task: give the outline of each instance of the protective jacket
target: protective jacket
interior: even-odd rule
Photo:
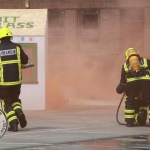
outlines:
[[[131,69],[130,64],[129,66],[129,61],[127,60],[122,67],[121,78],[121,82],[122,84],[126,84],[126,82],[131,82],[137,80],[150,80],[150,75],[148,70],[150,69],[150,60],[149,60],[145,58],[139,57],[140,65],[140,70],[133,72]]]
[[[150,60],[146,59],[147,58],[143,58],[139,56],[138,57],[140,65],[140,69],[138,70],[133,71],[131,68],[129,61],[129,59],[123,64],[122,68],[121,77],[121,81],[119,81],[123,84],[126,84],[126,91],[127,97],[126,97],[124,113],[125,117],[125,121],[128,123],[130,122],[134,122],[135,120],[139,120],[141,121],[136,121],[137,124],[145,124],[146,119],[147,105],[144,101],[142,101],[143,105],[144,106],[139,109],[141,109],[139,113],[136,114],[135,110],[134,101],[133,99],[137,96],[139,91],[143,94],[144,100],[148,101],[145,96],[146,95],[148,94],[144,94],[150,91],[148,90],[150,89],[146,89],[149,82],[140,82],[143,81],[150,81],[150,76],[149,72],[150,66]],[[134,85],[134,90],[133,88]],[[141,119],[142,117],[142,121]],[[150,111],[149,112],[150,114]]]
[[[14,43],[10,41],[2,41],[2,43],[0,45],[0,78],[0,86],[7,86],[20,84],[22,83],[22,79],[21,64],[27,64],[28,62],[28,57],[24,52],[22,49],[21,45]]]

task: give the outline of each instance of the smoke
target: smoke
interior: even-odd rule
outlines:
[[[121,12],[121,40],[120,38],[121,46],[121,50],[125,50],[130,47],[136,48],[138,52],[143,53],[144,53],[144,21],[144,9],[140,8],[142,9],[128,9],[130,10],[122,9]]]
[[[73,55],[50,55],[50,60],[51,60],[49,64],[49,71],[48,76],[49,76],[47,84],[48,92],[47,96],[48,98],[47,108],[57,109],[66,107],[71,100],[76,98],[76,83],[77,75],[76,66],[76,62],[75,60],[71,60],[73,59]]]
[[[98,11],[93,15],[83,15],[84,19],[83,20],[84,25],[79,30],[79,37],[80,52],[83,53],[78,53],[79,49],[76,49],[73,44],[70,49],[75,49],[76,53],[71,52],[68,48],[68,52],[63,54],[49,54],[49,60],[48,64],[49,66],[49,70],[47,84],[47,108],[58,109],[66,107],[73,104],[81,103],[86,100],[91,100],[104,101],[107,105],[110,101],[112,105],[116,100],[120,99],[121,96],[117,94],[115,90],[120,81],[121,71],[122,66],[125,60],[124,54],[125,50],[131,47],[136,48],[139,52],[143,52],[144,42],[144,24],[143,20],[144,12],[141,8],[141,10],[121,10],[121,18],[120,29],[120,52],[117,51],[115,55],[101,52],[99,48],[99,39],[95,38],[99,36],[98,27]],[[57,21],[53,20],[51,27],[56,32],[51,32],[58,34],[62,32],[60,32],[63,26],[63,23],[61,15],[57,19]],[[53,40],[53,44],[57,45],[57,41]],[[66,51],[62,46],[60,51]],[[90,38],[89,37],[93,32],[94,36]],[[74,36],[74,32],[69,34]],[[84,35],[84,39],[80,37]]]
[[[117,85],[119,82],[121,66],[117,67],[117,63],[122,64],[118,61],[122,61],[122,55],[119,59],[119,56],[113,55],[84,55],[78,54],[56,55],[52,54],[54,55],[50,55],[49,70],[49,76],[47,84],[48,91],[47,96],[48,96],[47,107],[49,109],[58,109],[66,107],[69,105],[73,104],[82,103],[82,101],[87,100],[106,100],[106,104],[108,100],[112,100],[117,99],[115,89]],[[115,58],[118,57],[118,60]],[[116,79],[117,77],[117,81],[116,83]]]

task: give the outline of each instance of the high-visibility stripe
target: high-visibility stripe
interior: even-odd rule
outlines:
[[[144,68],[147,68],[148,67],[148,63],[146,58],[143,58],[144,64],[143,63]]]
[[[4,111],[4,107],[5,103],[4,100],[1,100],[2,108],[3,112],[6,112]]]
[[[12,105],[12,106],[19,105],[21,106],[21,103],[17,102],[14,102]]]
[[[9,123],[14,120],[18,120],[17,116],[15,115],[15,111],[13,111],[13,110],[7,113],[4,111],[4,108],[5,104],[4,100],[1,100],[2,108],[2,109],[5,114],[7,118],[7,120]],[[11,117],[11,115],[12,115],[12,116]]]
[[[150,76],[148,75],[144,76],[138,77],[128,78],[127,77],[127,82],[130,82],[138,80],[150,80]],[[146,58],[143,58],[143,64],[140,65],[141,68],[147,69],[148,65],[148,63]],[[129,66],[127,66],[127,62],[125,62],[124,65],[124,69],[127,74],[131,69],[131,67]]]
[[[0,79],[0,85],[6,86],[4,85],[8,86],[11,85],[15,85],[23,83],[22,82],[22,77],[21,76],[22,72],[21,65],[20,53],[20,49],[17,45],[16,49],[17,51],[16,55],[17,53],[17,60],[14,60],[2,61],[0,56],[0,75],[1,79],[0,77],[1,81]],[[19,76],[18,81],[10,82],[4,82],[4,74],[3,65],[11,64],[15,64],[13,63],[17,63],[18,65]]]
[[[1,64],[3,65],[4,64],[8,64],[19,63],[19,60],[11,60],[7,61],[2,61]]]
[[[140,107],[140,110],[148,110],[148,107]]]
[[[135,114],[135,118],[134,116],[135,120],[135,124],[139,124],[138,121],[138,114]]]
[[[124,115],[126,119],[127,118],[134,118],[136,116],[134,115]]]
[[[1,100],[1,105],[2,103],[1,107],[2,105],[2,110],[4,113],[6,117],[7,112],[6,114],[5,110],[5,106],[4,108],[5,104],[4,100]]]
[[[149,111],[149,120],[150,118],[150,109]]]
[[[12,108],[15,110],[18,109],[22,109],[22,107],[20,106],[16,106]]]
[[[124,112],[127,113],[135,113],[135,110],[130,110],[124,109]]]
[[[125,96],[125,102],[126,100],[128,96]],[[134,98],[137,100],[140,98],[136,97]]]
[[[21,78],[22,71],[21,66],[21,64],[20,51],[20,50],[19,46],[18,48],[17,46],[17,56],[19,63],[18,62],[19,74],[19,81],[23,80]]]
[[[7,113],[6,115],[7,119],[8,117],[15,114],[15,112],[13,111],[11,111]]]
[[[127,65],[126,61],[124,64],[124,68],[125,72],[128,72],[129,70],[127,66]]]
[[[1,78],[0,82],[4,82],[3,72],[3,68],[1,60],[1,56],[0,59],[0,72],[1,76],[0,74]]]
[[[1,83],[0,81],[0,85],[7,85],[5,86],[14,85],[21,84],[22,82],[23,81],[18,81],[16,82],[5,82]]]
[[[127,118],[134,118],[135,114],[135,110],[132,110],[124,109],[124,117]]]
[[[127,78],[127,82],[130,82],[138,80],[150,80],[150,76],[148,75],[144,76],[131,78]]]
[[[10,122],[14,120],[19,119],[15,116],[11,117],[8,119],[8,122]]]

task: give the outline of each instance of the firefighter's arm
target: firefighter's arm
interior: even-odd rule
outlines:
[[[24,51],[20,45],[20,53],[21,63],[23,64],[27,64],[28,62],[28,58],[29,60],[28,55],[26,55]]]
[[[116,88],[116,92],[119,94],[123,94],[121,93],[125,92],[126,85],[122,84],[122,83],[121,81],[117,87]]]
[[[121,93],[125,92],[126,84],[126,74],[124,70],[124,67],[122,67],[121,76],[120,82],[118,86],[116,88],[116,92],[119,94],[123,94]]]

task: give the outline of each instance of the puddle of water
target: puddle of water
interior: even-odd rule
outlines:
[[[39,148],[39,147],[25,149],[28,150],[66,150],[66,148],[70,150],[74,149],[72,150],[150,150],[150,135],[140,135],[138,136],[130,136],[119,138],[112,139],[106,140],[98,140],[83,142],[79,142],[70,144],[70,143],[54,145],[50,146],[43,147]]]
[[[139,136],[131,136],[120,138],[109,140],[99,140],[95,141],[81,142],[77,144],[85,145],[87,148],[87,150],[133,150],[131,149],[138,150],[150,150],[150,135],[141,135]]]
[[[87,147],[87,150],[89,149],[90,150],[106,150],[114,148],[118,148],[122,147],[122,142],[118,140],[103,140],[99,141],[95,141],[87,142],[78,143],[84,145]]]

